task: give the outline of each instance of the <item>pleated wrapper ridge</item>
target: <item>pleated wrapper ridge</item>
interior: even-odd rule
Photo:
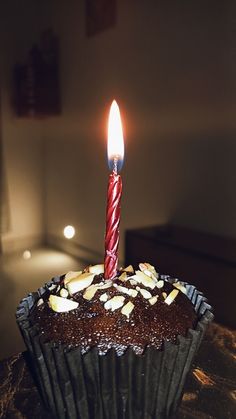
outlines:
[[[55,277],[36,292],[30,294],[20,302],[16,312],[16,319],[30,356],[32,372],[45,405],[51,412],[54,417],[60,419],[161,419],[173,417],[182,399],[184,384],[194,356],[197,351],[208,325],[213,319],[212,309],[203,295],[192,285],[185,283],[188,297],[192,302],[198,315],[198,321],[195,329],[189,329],[186,337],[178,336],[176,343],[164,342],[162,350],[158,350],[153,347],[147,347],[142,355],[135,354],[132,348],[127,349],[123,355],[118,356],[114,349],[110,349],[106,355],[100,355],[95,347],[90,349],[87,353],[83,353],[80,347],[70,348],[63,344],[58,344],[51,342],[45,342],[38,331],[37,326],[30,323],[29,315],[32,308],[49,287],[60,282],[61,277]],[[178,280],[169,279],[172,283]],[[170,277],[163,276],[167,281]]]

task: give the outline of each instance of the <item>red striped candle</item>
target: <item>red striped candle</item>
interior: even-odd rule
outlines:
[[[122,190],[122,181],[121,177],[118,173],[122,168],[124,153],[123,135],[120,115],[119,108],[115,100],[113,101],[110,110],[108,126],[108,145],[107,150],[109,167],[112,171],[109,177],[107,196],[106,227],[105,246],[104,275],[105,279],[110,279],[115,277],[117,272],[118,260],[119,231],[120,217],[120,205]]]

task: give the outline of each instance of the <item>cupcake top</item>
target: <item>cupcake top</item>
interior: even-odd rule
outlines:
[[[194,328],[197,318],[193,305],[185,294],[187,289],[179,282],[171,284],[169,277],[158,275],[154,267],[147,263],[139,263],[139,269],[135,271],[131,265],[118,271],[116,279],[105,280],[103,276],[104,269],[103,265],[88,266],[84,271],[70,272],[61,277],[60,283],[50,285],[30,313],[31,324],[37,324],[42,338],[46,341],[51,341],[73,347],[80,346],[83,353],[87,352],[90,348],[96,346],[101,355],[106,353],[109,349],[114,348],[118,355],[122,355],[128,347],[132,347],[136,354],[142,354],[146,347],[152,346],[161,350],[164,341],[175,343],[178,335],[185,336],[189,328]]]

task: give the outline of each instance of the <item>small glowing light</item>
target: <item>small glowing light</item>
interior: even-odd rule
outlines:
[[[73,226],[69,225],[68,225],[64,228],[63,233],[65,237],[65,238],[70,239],[74,237],[75,233],[75,228]]]
[[[26,250],[24,251],[22,256],[24,260],[29,260],[31,257],[32,256],[30,251],[28,250]]]
[[[108,164],[110,169],[114,171],[114,161],[117,166],[117,171],[121,170],[123,164],[124,152],[124,146],[123,133],[119,107],[115,100],[113,100],[110,110],[108,124],[108,141],[107,146]]]

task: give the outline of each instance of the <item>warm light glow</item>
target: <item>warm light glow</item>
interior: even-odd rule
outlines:
[[[107,146],[108,164],[110,169],[116,172],[120,171],[122,167],[123,163],[124,153],[124,146],[122,126],[119,108],[117,102],[113,100],[110,110],[108,124],[108,142]]]
[[[22,256],[24,260],[28,260],[31,259],[31,252],[28,250],[26,250],[24,251]]]
[[[65,237],[65,238],[70,239],[74,237],[75,233],[75,228],[73,226],[69,225],[68,225],[64,228],[63,233]]]

